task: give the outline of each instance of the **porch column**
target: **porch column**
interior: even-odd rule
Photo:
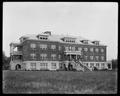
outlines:
[[[76,56],[76,61],[77,59],[77,54]]]

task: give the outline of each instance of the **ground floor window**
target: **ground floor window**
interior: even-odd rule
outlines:
[[[88,63],[84,63],[85,66],[88,66]]]
[[[96,67],[99,67],[99,63],[96,63]]]
[[[104,68],[105,66],[105,64],[103,63],[101,63],[101,67]]]
[[[56,63],[51,63],[52,67],[52,69],[56,69],[57,68]]]
[[[46,63],[40,63],[40,68],[43,69],[47,69],[48,64]]]
[[[90,68],[93,67],[94,67],[94,63],[90,63]]]
[[[59,63],[60,70],[62,67],[62,63]]]
[[[34,70],[36,69],[36,63],[31,63],[31,69]]]

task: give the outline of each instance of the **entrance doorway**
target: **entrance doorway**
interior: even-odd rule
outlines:
[[[112,64],[108,63],[108,69],[111,69],[111,65]]]
[[[16,70],[20,70],[21,69],[21,65],[19,64],[17,64],[15,68]]]

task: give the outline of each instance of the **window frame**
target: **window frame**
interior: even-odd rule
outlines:
[[[104,61],[105,60],[105,56],[101,56],[101,60]]]
[[[43,61],[47,60],[47,54],[46,53],[42,54],[44,53],[40,54],[40,59]]]
[[[99,61],[99,56],[95,56],[95,60],[98,61]]]
[[[57,58],[56,54],[51,54],[51,58],[52,60],[56,60],[56,56]]]
[[[94,48],[90,48],[90,52],[93,52],[94,50]]]
[[[95,48],[95,52],[99,53],[97,52],[99,52],[99,48]]]
[[[40,69],[47,69],[48,67],[48,63],[40,63]]]
[[[51,63],[52,69],[57,69],[57,64],[55,63]],[[54,67],[54,65],[55,65],[55,66]]]
[[[39,47],[40,45],[40,49],[45,50],[47,49],[47,44],[40,44]]]
[[[102,49],[101,47],[101,53],[105,52],[104,51],[103,47]]]
[[[90,56],[90,60],[94,60],[94,56]]]
[[[78,51],[82,51],[82,47],[78,47]]]
[[[86,48],[85,46],[84,51],[87,52],[88,50],[87,46]]]
[[[31,43],[30,46],[31,49],[36,49],[36,44],[35,43]]]
[[[36,54],[35,53],[31,53],[30,56],[30,58],[31,56],[34,61],[36,58]]]
[[[51,49],[54,50],[56,49],[56,45],[54,43],[52,46],[51,44]]]
[[[32,70],[36,70],[36,63],[30,63],[30,64]]]

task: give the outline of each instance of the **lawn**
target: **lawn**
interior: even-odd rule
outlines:
[[[3,93],[25,93],[36,93],[40,94],[44,93],[51,94],[116,94],[117,92],[117,72],[115,71],[100,71],[86,72],[82,72],[64,71],[3,71]]]

